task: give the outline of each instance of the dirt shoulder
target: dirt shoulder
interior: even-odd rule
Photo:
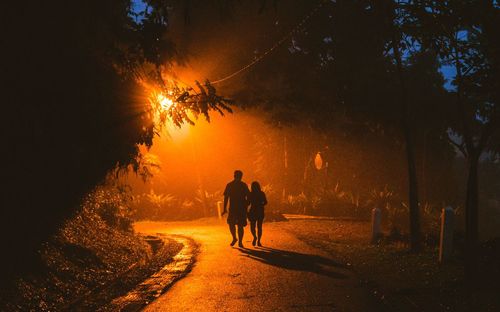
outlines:
[[[296,235],[300,239],[314,246],[330,253],[352,268],[383,304],[386,311],[497,311],[500,307],[500,300],[498,296],[499,288],[489,285],[469,290],[463,282],[463,264],[458,256],[452,261],[444,265],[439,265],[437,259],[438,251],[436,247],[426,247],[422,253],[418,254],[409,253],[406,244],[383,242],[378,245],[370,245],[370,224],[366,222],[326,220],[299,220],[281,223],[280,226]]]
[[[113,299],[126,293],[143,280],[169,263],[182,248],[182,244],[165,236],[161,240],[110,227],[96,216],[83,214],[69,221],[53,239],[42,246],[39,252],[39,262],[36,268],[27,268],[30,272],[15,281],[14,285],[2,291],[0,295],[0,311],[58,311],[62,310],[85,311],[95,310]]]

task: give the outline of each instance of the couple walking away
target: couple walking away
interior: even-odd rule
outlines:
[[[252,182],[250,192],[246,183],[242,181],[243,173],[239,170],[234,171],[234,180],[227,184],[224,193],[224,209],[222,215],[228,212],[227,222],[233,239],[230,246],[234,246],[238,242],[239,247],[243,247],[244,228],[247,224],[247,216],[250,223],[250,227],[253,238],[252,246],[256,245],[261,246],[262,229],[262,225],[264,217],[264,206],[268,203],[265,194],[261,189],[260,184],[256,181]],[[236,225],[238,229],[238,239],[236,235]],[[247,213],[248,205],[251,206]],[[227,208],[229,202],[229,213]]]

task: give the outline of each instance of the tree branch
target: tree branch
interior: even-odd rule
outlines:
[[[497,115],[493,115],[490,120],[486,123],[482,129],[480,139],[477,148],[480,153],[486,146],[491,136],[492,136],[496,126],[498,125],[497,122]]]
[[[460,144],[459,144],[451,139],[448,134],[446,137],[449,142],[454,146],[455,146],[467,159],[468,155],[467,151],[463,142]]]
[[[453,41],[454,58],[456,73],[457,71],[456,78],[457,82],[456,101],[458,111],[462,125],[463,130],[463,134],[465,145],[469,155],[475,152],[475,146],[473,142],[472,134],[467,123],[466,116],[465,107],[461,96],[463,80],[463,76],[462,67],[459,59],[459,55],[458,48],[455,41]]]

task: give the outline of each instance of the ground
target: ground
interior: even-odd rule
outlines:
[[[192,271],[163,295],[147,307],[146,311],[462,311],[500,311],[499,285],[482,280],[481,284],[470,288],[463,281],[463,267],[458,253],[446,264],[438,264],[438,251],[436,246],[427,246],[418,254],[408,252],[408,247],[404,242],[382,241],[376,245],[370,244],[370,223],[366,221],[342,220],[315,217],[281,222],[264,223],[264,248],[251,247],[251,234],[247,232],[244,240],[245,248],[229,248],[230,236],[224,221],[213,220],[167,223],[140,223],[135,227],[138,231],[150,234],[160,233],[181,235],[192,238],[200,244],[197,260]]]
[[[245,248],[229,247],[231,237],[224,220],[204,219],[186,222],[139,222],[135,224],[136,235],[110,229],[103,225],[91,227],[93,232],[85,226],[89,220],[81,220],[44,249],[43,256],[46,269],[36,275],[24,277],[10,296],[0,295],[0,310],[13,311],[37,310],[46,311],[60,310],[83,311],[138,311],[143,308],[147,311],[402,311],[500,311],[498,277],[500,258],[498,244],[489,243],[485,257],[492,263],[482,262],[483,272],[480,285],[469,287],[463,282],[463,268],[459,253],[455,253],[452,261],[442,265],[437,262],[437,246],[428,246],[419,254],[409,253],[406,243],[383,240],[378,245],[370,244],[370,222],[340,219],[297,216],[287,221],[264,223],[263,247],[251,247],[252,237],[247,226],[244,240]]]
[[[370,293],[370,289],[363,284],[347,265],[339,261],[329,254],[304,242],[284,228],[284,222],[270,223],[265,224],[263,242],[264,248],[251,247],[251,235],[247,232],[244,240],[245,248],[234,248],[229,246],[230,236],[227,226],[223,221],[195,221],[191,222],[163,223],[144,222],[136,224],[136,231],[148,234],[162,233],[189,236],[201,245],[194,269],[184,278],[175,284],[163,295],[146,307],[145,311],[378,311],[378,303]]]
[[[295,222],[282,223],[282,228],[291,232],[300,239],[334,256],[340,261],[349,264],[360,279],[364,280],[381,303],[383,311],[500,311],[500,289],[498,282],[500,258],[498,244],[489,244],[491,250],[481,257],[481,269],[478,275],[479,282],[475,285],[464,283],[464,271],[460,244],[455,239],[455,251],[450,261],[442,264],[438,262],[438,245],[425,245],[420,253],[410,253],[408,243],[397,241],[392,241],[386,238],[376,244],[370,244],[370,226],[369,222],[341,220],[299,220]]]
[[[153,239],[111,227],[104,222],[95,214],[84,211],[66,223],[57,235],[43,245],[39,252],[39,259],[19,278],[0,288],[0,311],[94,311],[106,305],[110,300],[125,293],[169,263],[183,247],[176,240],[168,238]]]

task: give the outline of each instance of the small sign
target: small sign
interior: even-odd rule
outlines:
[[[321,170],[323,167],[323,160],[320,152],[318,152],[315,157],[314,161],[315,167],[317,170]]]

